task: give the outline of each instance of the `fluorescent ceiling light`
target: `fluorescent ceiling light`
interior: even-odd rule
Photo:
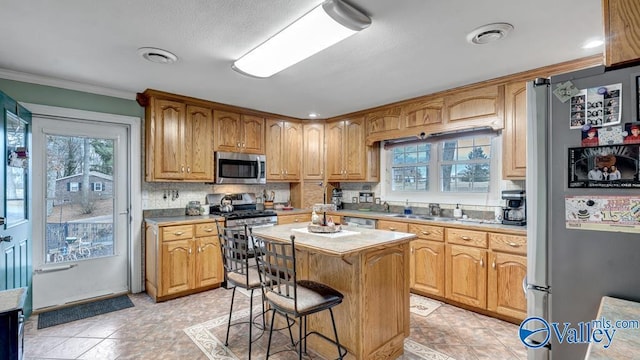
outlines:
[[[247,75],[264,78],[269,77],[346,38],[368,27],[371,23],[371,19],[356,9],[340,0],[327,0],[322,3],[275,35],[234,62],[233,69]]]

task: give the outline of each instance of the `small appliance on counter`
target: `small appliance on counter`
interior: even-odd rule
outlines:
[[[361,191],[363,192],[359,192],[359,203],[373,203],[374,201],[374,193],[370,191]]]
[[[506,206],[503,210],[503,215],[502,224],[509,225],[517,225],[522,226],[526,225],[526,221],[525,190],[506,190],[502,192],[502,199],[506,200]]]
[[[341,189],[339,188],[334,188],[332,191],[332,198],[331,203],[335,205],[336,209],[340,210],[344,207],[342,199],[343,197],[343,193]]]
[[[203,209],[201,206],[200,201],[189,201],[189,202],[186,207],[185,213],[189,216],[198,216],[202,215]]]

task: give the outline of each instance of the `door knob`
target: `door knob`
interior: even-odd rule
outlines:
[[[12,240],[12,236],[2,236],[4,237],[0,237],[2,243],[3,242],[11,242]]]

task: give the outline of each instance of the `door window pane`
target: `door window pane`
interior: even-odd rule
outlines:
[[[108,256],[114,255],[113,221],[114,217],[113,168],[114,141],[110,139],[55,135],[46,135],[47,145],[47,179],[46,192],[47,196],[46,217],[46,263],[60,262]]]
[[[6,187],[5,192],[7,209],[6,212],[6,227],[25,221],[27,218],[27,205],[25,200],[27,196],[27,181],[28,151],[26,147],[27,129],[27,123],[18,118],[15,114],[7,111],[5,130],[7,152],[6,175]]]

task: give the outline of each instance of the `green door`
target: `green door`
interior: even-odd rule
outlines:
[[[31,165],[29,152],[31,148],[31,113],[0,91],[1,116],[0,131],[0,149],[2,149],[2,166],[0,166],[0,180],[2,184],[0,195],[0,290],[11,289],[21,287],[29,287],[28,297],[24,311],[28,317],[32,310],[32,267],[31,208]]]

